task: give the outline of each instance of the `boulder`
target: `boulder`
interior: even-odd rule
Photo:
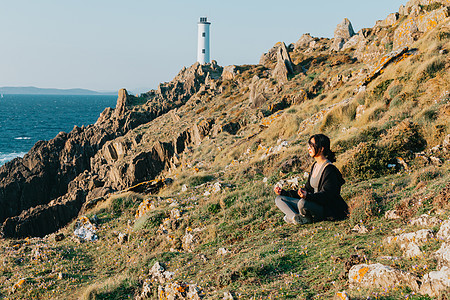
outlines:
[[[355,34],[351,23],[346,17],[340,24],[338,24],[334,32],[333,45],[332,43],[331,49],[335,51],[337,51],[341,50],[344,44]]]
[[[309,33],[305,33],[307,34],[303,34],[300,38],[294,45],[294,50],[296,50],[302,48],[308,47],[309,45],[314,39]]]
[[[434,253],[434,257],[436,258],[439,265],[444,266],[450,267],[450,242],[443,242],[440,248]]]
[[[400,246],[405,245],[411,242],[414,242],[418,244],[418,245],[422,245],[434,237],[434,235],[432,231],[428,229],[423,229],[415,232],[405,233],[396,236],[390,237],[385,238],[384,241],[385,244],[398,243]]]
[[[231,65],[223,68],[223,71],[221,76],[222,80],[232,80],[236,75],[236,73],[237,69],[235,65]]]
[[[418,278],[412,274],[377,263],[375,264],[364,264],[354,265],[350,270],[348,275],[349,279],[350,288],[378,288],[389,289],[402,286],[406,286],[417,292],[419,289]]]
[[[97,231],[97,227],[85,216],[80,216],[82,217],[78,218],[75,224],[74,236],[81,242],[88,241],[94,241],[98,240],[98,237],[96,233]]]
[[[285,44],[281,42],[281,44],[277,51],[277,62],[275,68],[272,72],[272,77],[278,81],[280,83],[286,83],[288,80],[288,75],[293,73],[293,65],[287,49]]]
[[[387,18],[383,21],[382,26],[393,26],[398,21],[399,17],[399,13],[390,13]]]
[[[448,219],[443,222],[442,223],[440,229],[437,234],[436,237],[441,240],[446,241],[450,241],[450,219]]]
[[[126,89],[120,89],[118,93],[118,98],[115,110],[115,114],[117,118],[123,117],[124,114],[127,108],[131,103],[131,97],[128,93]]]
[[[417,244],[413,242],[412,242],[405,244],[402,248],[404,251],[404,253],[407,258],[411,258],[423,256],[423,252],[422,252]]]
[[[438,271],[434,271],[429,273],[424,276],[422,280],[422,284],[420,289],[420,293],[424,295],[428,295],[431,297],[438,297],[442,293],[450,289],[450,267],[444,266]]]
[[[182,247],[185,251],[190,252],[192,252],[195,248],[195,247],[198,243],[199,238],[198,237],[196,234],[188,231],[183,237],[182,240]]]
[[[428,214],[422,214],[422,215],[416,218],[410,220],[410,224],[412,225],[419,226],[423,226],[430,227],[438,225],[443,221],[438,218],[433,216],[429,216]]]
[[[22,238],[30,236],[38,237],[42,237],[53,232],[66,225],[71,220],[75,218],[80,210],[85,198],[83,191],[79,191],[74,194],[67,195],[51,202],[48,204],[40,205],[28,209],[24,211],[18,216],[7,218],[0,228],[0,235],[6,238]]]
[[[252,79],[252,81],[249,87],[249,103],[252,108],[257,108],[263,105],[267,100],[266,93],[268,92],[269,86],[267,79],[261,79],[257,76],[255,75]]]
[[[138,300],[151,299],[153,296],[154,295],[152,291],[152,281],[149,279],[145,279],[143,285],[141,293],[135,297],[135,300]]]
[[[277,42],[268,52],[263,54],[260,59],[259,64],[271,69],[273,68],[276,63],[277,59],[277,53],[280,46],[281,48],[282,42]]]
[[[414,5],[412,6],[408,6],[409,14],[406,20],[401,23],[397,28],[394,33],[393,48],[395,50],[406,46],[410,46],[416,39],[418,33],[423,33],[427,32],[437,26],[441,22],[447,19],[449,15],[448,8],[444,6],[440,9],[425,13],[422,13],[419,5]]]

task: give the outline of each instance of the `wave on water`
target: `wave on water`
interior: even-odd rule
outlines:
[[[13,139],[17,140],[29,140],[32,138],[30,137],[17,137]]]
[[[13,159],[17,157],[23,157],[26,153],[27,152],[22,152],[4,153],[0,152],[0,166]]]

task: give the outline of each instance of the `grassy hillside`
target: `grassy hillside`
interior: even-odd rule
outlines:
[[[328,299],[344,289],[355,299],[429,299],[402,286],[389,289],[349,289],[348,269],[354,264],[377,262],[410,272],[420,277],[438,267],[431,253],[439,249],[441,242],[435,238],[420,247],[425,256],[406,258],[399,247],[384,244],[383,239],[394,234],[394,228],[409,233],[424,227],[410,224],[411,219],[426,213],[444,220],[449,219],[450,175],[449,152],[444,150],[444,139],[449,135],[450,99],[449,55],[450,33],[448,25],[442,24],[429,31],[414,43],[407,53],[388,66],[363,89],[360,84],[370,72],[368,66],[354,59],[352,48],[337,53],[323,50],[310,51],[300,48],[289,52],[296,70],[283,86],[270,76],[269,68],[261,65],[237,66],[235,78],[215,81],[190,99],[184,106],[128,133],[126,139],[139,134],[141,147],[172,140],[180,132],[196,124],[200,127],[210,123],[217,125],[218,130],[202,137],[200,142],[192,145],[178,157],[176,163],[159,176],[174,180],[155,194],[119,192],[85,212],[88,218],[97,220],[97,241],[80,243],[73,236],[75,221],[59,232],[40,239],[0,240],[0,299],[131,299],[140,294],[151,269],[157,261],[169,272],[174,272],[171,282],[195,283],[199,286],[206,299],[223,299],[225,293],[231,293],[235,299]],[[337,222],[327,221],[299,226],[283,223],[282,214],[274,205],[274,183],[296,178],[302,185],[313,161],[307,155],[306,143],[311,134],[323,132],[331,138],[333,150],[337,152],[337,164],[346,179],[342,194],[352,210],[348,220]],[[260,83],[265,102],[259,105],[249,102],[250,93]],[[158,287],[161,283],[148,281],[153,299],[158,299]],[[383,215],[394,208],[400,219],[388,220]],[[368,228],[367,234],[351,231],[358,224]],[[118,244],[118,235],[128,234],[128,241]],[[54,240],[61,232],[66,237],[61,241]],[[323,45],[331,44],[329,40],[322,40]],[[438,225],[429,229],[439,231]]]

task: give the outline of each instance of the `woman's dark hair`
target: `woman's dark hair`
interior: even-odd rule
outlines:
[[[323,154],[329,161],[334,162],[336,161],[335,154],[330,149],[330,140],[326,135],[322,134],[316,134],[314,135],[313,135],[309,138],[308,143],[310,146],[314,148],[315,154],[319,153],[320,149],[323,148]],[[314,137],[314,143],[311,142]]]

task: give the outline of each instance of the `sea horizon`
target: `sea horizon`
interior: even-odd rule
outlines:
[[[97,94],[93,95],[53,95],[31,94],[3,94],[0,99],[0,113],[3,117],[0,120],[0,166],[17,157],[23,157],[35,144],[38,140],[49,140],[53,138],[60,132],[70,132],[76,126],[80,126],[94,124],[103,110],[107,107],[115,107],[117,96]]]

